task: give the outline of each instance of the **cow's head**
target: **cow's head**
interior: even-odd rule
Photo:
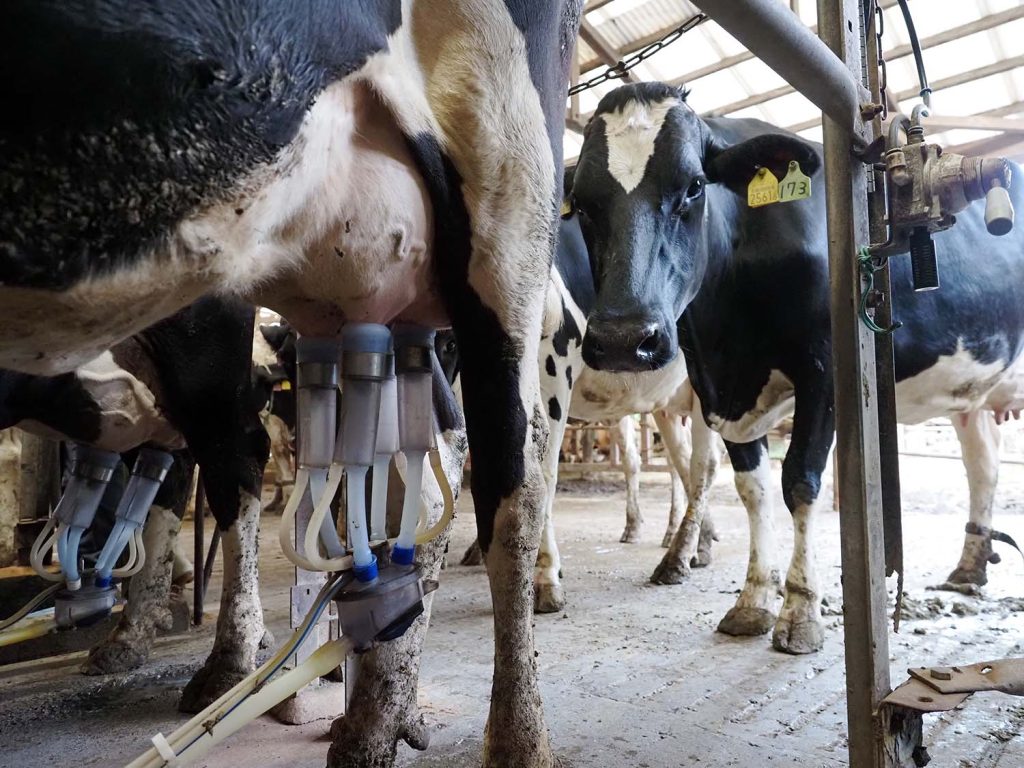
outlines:
[[[790,160],[797,159],[808,176],[816,170],[820,161],[812,146],[786,134],[766,134],[730,147],[714,136],[706,123],[685,103],[686,91],[657,82],[623,86],[605,95],[587,127],[573,182],[571,204],[579,218],[591,260],[598,297],[583,342],[583,358],[590,367],[605,370],[653,370],[670,362],[678,352],[677,320],[699,290],[709,260],[709,186],[719,184],[745,196],[747,186],[760,166],[768,167],[781,179]]]

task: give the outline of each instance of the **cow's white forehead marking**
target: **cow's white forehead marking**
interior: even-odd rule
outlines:
[[[676,98],[668,98],[658,102],[648,103],[630,100],[617,111],[603,114],[608,151],[608,169],[610,174],[622,187],[627,194],[637,187],[642,179],[649,159],[653,155],[655,141],[670,110],[682,103]]]

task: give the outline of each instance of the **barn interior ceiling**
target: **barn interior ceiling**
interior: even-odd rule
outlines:
[[[1024,0],[909,0],[933,94],[928,137],[947,148],[964,154],[999,154],[1024,163]],[[703,116],[755,117],[795,131],[808,139],[821,141],[820,111],[710,19],[632,69],[634,81],[658,80],[690,88],[689,103]],[[573,81],[584,82],[616,62],[646,47],[700,11],[688,0],[586,0]],[[887,63],[889,106],[908,113],[919,100],[919,85],[907,29],[896,0],[878,0],[884,16],[883,52]],[[580,132],[603,95],[621,83],[614,79],[569,99],[564,147],[567,160],[577,157],[582,138]],[[790,5],[808,27],[816,27],[816,0],[778,0]]]

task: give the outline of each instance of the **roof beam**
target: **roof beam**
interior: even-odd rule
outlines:
[[[580,26],[579,35],[598,55],[607,66],[614,66],[621,61],[623,54],[606,40],[594,27],[590,22],[583,18]],[[632,71],[627,71],[623,79],[628,82],[635,83],[640,81]]]
[[[991,137],[946,148],[945,151],[968,156],[1003,156],[1013,158],[1024,158],[1024,139],[1018,134],[1004,134],[999,136]]]
[[[948,130],[958,128],[962,128],[974,130],[996,130],[1008,133],[1024,132],[1024,120],[1018,119],[1005,119],[998,123],[991,121],[1005,116],[1024,112],[1024,101],[1020,101],[985,111],[978,115],[969,117],[955,116],[931,116],[925,119],[925,125],[932,131]],[[785,130],[795,133],[817,126],[821,123],[819,118],[813,118],[793,125],[788,126]]]

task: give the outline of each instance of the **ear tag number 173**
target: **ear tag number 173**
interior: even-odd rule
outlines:
[[[768,168],[760,167],[748,186],[748,206],[754,208],[778,202],[780,198],[779,181]]]
[[[798,162],[794,160],[789,162],[788,170],[786,175],[779,184],[779,202],[787,202],[809,198],[811,194],[811,180],[801,170]]]

